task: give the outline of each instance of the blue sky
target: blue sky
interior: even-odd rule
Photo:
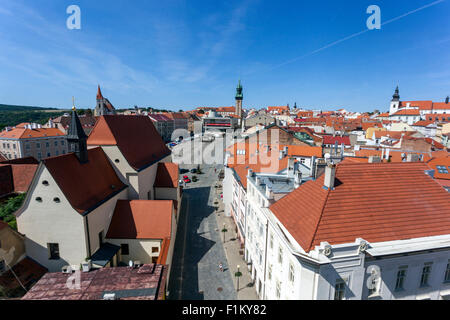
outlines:
[[[401,98],[407,100],[428,99],[441,102],[450,92],[450,0],[443,1],[395,20],[390,20],[434,2],[433,0],[277,1],[248,0],[234,1],[172,0],[160,1],[138,0],[129,1],[47,0],[1,0],[0,8],[0,103],[70,108],[73,95],[79,107],[94,107],[97,84],[101,84],[103,94],[118,108],[137,106],[167,108],[172,110],[189,109],[199,106],[234,106],[235,88],[239,77],[244,87],[244,106],[261,108],[270,105],[294,105],[326,109],[342,107],[355,111],[387,110],[395,86],[399,84]],[[331,46],[326,46],[366,29],[367,7],[373,4],[380,6],[382,23],[389,21],[378,30],[367,31]],[[67,30],[66,25],[66,7],[76,3],[81,9],[81,30]]]

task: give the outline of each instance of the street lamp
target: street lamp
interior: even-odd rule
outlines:
[[[225,244],[225,233],[229,230],[226,229],[226,225],[224,222],[222,231],[223,233],[223,241]]]
[[[239,291],[239,279],[242,275],[242,273],[240,271],[240,265],[237,265],[237,273],[236,271],[235,276],[237,279],[237,291]]]

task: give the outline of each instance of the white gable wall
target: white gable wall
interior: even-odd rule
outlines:
[[[78,265],[87,257],[87,246],[84,227],[83,218],[77,211],[73,209],[64,195],[47,169],[41,164],[33,182],[26,200],[23,207],[17,213],[17,219],[18,231],[25,235],[25,245],[27,255],[50,270],[49,272],[60,271],[62,266],[69,265]],[[60,252],[61,259],[57,260],[50,260],[47,245],[49,243],[58,243]],[[50,184],[46,187],[41,183],[45,180]],[[55,197],[60,198],[60,203],[53,202]],[[42,202],[36,201],[36,197],[42,197]]]

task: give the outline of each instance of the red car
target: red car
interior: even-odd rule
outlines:
[[[190,179],[186,177],[185,179],[184,177],[183,181],[186,183],[190,183],[192,181]]]
[[[185,176],[184,174],[183,179],[189,179],[189,178],[186,174]]]

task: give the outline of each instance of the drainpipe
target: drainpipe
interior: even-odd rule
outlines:
[[[91,259],[91,250],[90,239],[89,226],[88,219],[88,215],[85,216],[86,228],[87,235],[88,251],[88,258]]]
[[[265,300],[266,284],[267,265],[267,253],[268,231],[268,227],[269,223],[267,220],[266,227],[266,238],[264,251],[265,255],[264,270],[264,287],[262,297],[263,300]]]

